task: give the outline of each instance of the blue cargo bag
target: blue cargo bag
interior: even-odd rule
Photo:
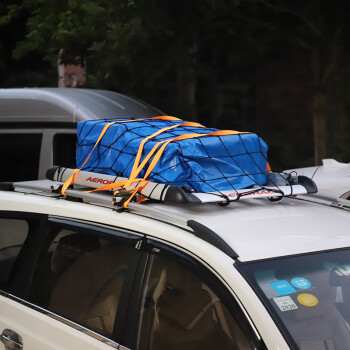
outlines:
[[[267,180],[267,144],[254,133],[241,133],[233,135],[217,136],[204,136],[206,134],[218,131],[218,129],[187,126],[177,126],[176,128],[161,133],[145,142],[142,153],[141,160],[145,157],[158,142],[172,139],[179,135],[196,133],[204,135],[196,138],[170,142],[166,147],[159,160],[147,179],[154,182],[185,186],[197,192],[206,192],[245,189],[253,185],[265,185]],[[152,118],[140,120],[107,120],[85,121],[78,123],[77,162],[77,167],[80,168],[92,150],[105,125],[110,122],[117,122],[109,127],[92,153],[82,170],[129,178],[141,141],[145,138],[166,127],[186,123],[180,120],[157,120]],[[137,177],[142,179],[152,158]]]

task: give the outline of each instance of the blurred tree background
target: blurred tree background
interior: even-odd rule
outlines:
[[[268,143],[270,164],[275,170],[319,164],[323,158],[335,158],[340,161],[350,162],[350,71],[349,66],[350,4],[348,0],[219,0],[119,0],[114,2],[106,0],[2,0],[0,7],[0,87],[12,87],[57,86],[57,61],[69,64],[79,62],[86,68],[87,78],[84,87],[112,90],[143,99],[169,114],[189,120],[195,120],[212,127],[256,132]]]

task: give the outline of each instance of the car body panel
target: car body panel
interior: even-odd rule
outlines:
[[[248,261],[325,250],[350,246],[350,231],[343,229],[349,224],[350,212],[295,199],[284,198],[279,203],[272,203],[265,199],[254,199],[233,203],[225,208],[212,204],[206,204],[199,206],[180,207],[172,206],[162,206],[164,209],[187,216],[204,224],[220,235],[237,253],[240,261]]]
[[[177,227],[145,217],[126,212],[118,213],[111,209],[97,206],[93,206],[34,195],[29,195],[18,193],[6,193],[0,192],[0,210],[13,210],[23,212],[38,212],[59,217],[72,217],[73,221],[79,219],[83,222],[99,223],[133,231],[144,234],[148,237],[169,245],[194,257],[209,269],[228,287],[234,297],[242,308],[249,320],[258,337],[262,337],[270,349],[288,349],[287,344],[273,321],[255,293],[244,279],[234,267],[235,261],[214,246]],[[1,206],[4,202],[2,196],[7,198],[6,205]],[[93,222],[86,219],[91,218]]]
[[[106,350],[115,348],[119,345],[100,336],[93,337],[89,334],[84,333],[82,327],[77,325],[72,327],[69,322],[64,322],[57,320],[61,318],[55,319],[54,315],[49,316],[46,312],[39,312],[32,308],[24,305],[19,302],[0,295],[0,330],[11,329],[21,336],[23,340],[23,348],[30,350],[64,350],[69,349]]]
[[[236,202],[224,208],[214,204],[203,204],[199,206],[178,206],[162,204],[146,204],[141,207],[156,209],[163,213],[167,212],[198,221],[213,230],[228,243],[238,253],[238,260],[233,259],[217,248],[189,232],[187,227],[169,222],[155,215],[140,215],[133,211],[118,212],[112,207],[75,202],[59,198],[53,198],[44,193],[27,193],[0,191],[0,211],[11,211],[40,213],[55,217],[61,217],[71,220],[127,230],[137,235],[161,242],[193,257],[210,270],[227,288],[241,307],[257,336],[262,338],[268,349],[290,349],[278,327],[257,295],[234,266],[243,262],[260,259],[333,249],[350,245],[350,233],[347,229],[350,217],[350,212],[338,208],[328,207],[302,200],[285,198],[276,204],[263,199],[248,200],[244,202]],[[15,309],[5,309],[14,306],[11,299],[3,300],[1,306],[8,316],[16,314]],[[54,322],[51,327],[62,328],[58,320]],[[38,344],[33,343],[33,350],[41,349]],[[71,349],[85,348],[82,344]],[[14,321],[9,321],[10,326],[14,326]],[[27,336],[24,324],[23,332]],[[96,349],[105,349],[100,345]],[[61,349],[59,345],[53,348]],[[25,313],[32,313],[28,309]],[[27,306],[15,306],[21,308]]]
[[[203,204],[199,206],[180,206],[151,204],[150,207],[156,208],[196,220],[207,226],[222,237],[238,254],[240,261],[255,260],[346,247],[350,246],[350,231],[344,231],[350,217],[350,212],[294,199],[286,198],[278,203],[272,203],[267,200],[261,199],[234,203],[224,208],[214,204]],[[71,216],[85,220],[87,216],[93,217],[94,221],[130,229],[174,242],[180,245],[191,241],[191,236],[182,231],[182,235],[179,235],[179,229],[160,222],[156,225],[152,225],[153,220],[130,213],[117,213],[110,209],[97,206],[82,206],[76,203],[47,198],[44,202],[43,197],[33,196],[32,203],[35,211],[54,215]],[[21,211],[24,194],[12,193],[14,202],[8,201],[6,206],[11,210]],[[287,232],[283,232],[283,227],[287,228]],[[26,212],[29,206],[24,205]],[[145,222],[149,223],[145,228]],[[254,245],[250,244],[254,240]]]

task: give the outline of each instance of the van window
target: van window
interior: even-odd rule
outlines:
[[[22,134],[10,133],[6,134],[0,133],[0,155],[1,163],[0,180],[1,182],[6,181],[12,182],[17,181],[36,180],[38,177],[38,173],[42,135],[43,134]]]
[[[70,134],[64,133],[62,134],[55,134],[53,140],[53,165],[57,165],[69,168],[76,168],[76,157],[75,159],[76,151],[76,144],[77,138],[76,134]]]

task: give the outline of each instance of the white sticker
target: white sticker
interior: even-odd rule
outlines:
[[[290,296],[281,296],[283,297],[278,297],[273,299],[281,311],[288,311],[298,309],[298,307],[294,302]]]
[[[347,265],[337,265],[335,272],[339,274],[337,275],[344,276],[349,276],[350,274],[350,264],[345,264]]]

